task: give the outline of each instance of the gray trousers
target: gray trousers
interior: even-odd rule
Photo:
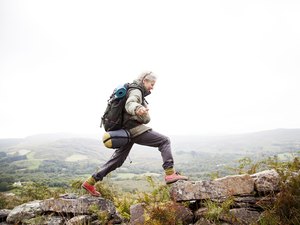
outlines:
[[[112,156],[100,169],[100,170],[92,175],[96,181],[100,181],[109,173],[117,168],[122,166],[128,155],[132,147],[135,143],[141,145],[153,147],[157,147],[160,152],[162,157],[163,163],[162,167],[165,169],[169,168],[173,168],[174,163],[172,154],[171,149],[170,139],[167,137],[159,133],[152,130],[149,130],[131,139],[131,142],[120,148],[116,150]]]

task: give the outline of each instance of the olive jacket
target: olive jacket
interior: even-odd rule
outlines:
[[[149,113],[146,114],[142,116],[138,116],[136,113],[137,109],[143,106],[147,108],[147,105],[143,98],[144,94],[144,97],[152,93],[146,90],[145,91],[144,85],[139,83],[136,81],[134,81],[134,84],[138,84],[139,88],[135,88],[129,89],[128,94],[128,96],[126,101],[125,108],[126,111],[124,117],[132,124],[128,129],[131,135],[131,137],[135,137],[151,129],[151,128],[143,124],[146,124],[150,122],[150,117]],[[143,90],[143,94],[142,93]]]

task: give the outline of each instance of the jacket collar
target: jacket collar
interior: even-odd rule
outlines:
[[[145,97],[151,94],[151,92],[147,90],[146,89],[143,83],[136,80],[134,80],[133,83],[135,85],[140,86],[138,87],[142,90],[144,97]]]

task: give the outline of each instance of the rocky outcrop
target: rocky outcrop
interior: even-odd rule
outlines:
[[[252,224],[259,220],[261,214],[266,206],[272,204],[274,201],[274,195],[268,195],[271,193],[275,193],[279,191],[280,176],[275,170],[267,170],[251,175],[243,175],[229,176],[209,181],[179,181],[172,185],[170,193],[173,200],[179,202],[186,202],[184,201],[194,202],[195,207],[193,211],[195,224],[215,224],[206,220],[207,214],[209,210],[205,201],[209,201],[215,203],[220,206],[218,209],[219,210],[218,221],[227,224]],[[229,209],[221,211],[222,204],[229,199],[231,200]]]
[[[113,203],[107,199],[85,195],[80,197],[76,195],[72,194],[68,194],[56,199],[53,198],[41,201],[34,201],[26,203],[16,207],[12,210],[9,213],[6,220],[8,224],[66,224],[70,225],[75,224],[90,224],[94,221],[99,221],[103,220],[103,223],[118,224],[122,221],[118,215],[117,215],[115,207]],[[95,211],[100,212],[104,215],[100,218],[96,215],[95,216]]]
[[[177,219],[183,224],[211,225],[220,224],[228,225],[230,224],[237,225],[241,224],[245,225],[249,224],[253,224],[258,221],[263,210],[272,204],[275,199],[274,195],[268,195],[271,193],[275,193],[279,191],[279,185],[280,179],[278,173],[274,170],[269,170],[251,175],[242,175],[228,176],[214,180],[204,181],[179,181],[172,185],[170,190],[170,194],[173,200],[180,203],[189,202],[188,207],[184,206],[185,204],[178,204],[178,207],[172,207],[176,210]],[[147,211],[147,206],[143,204],[132,205],[130,210],[131,214],[130,225],[140,225],[145,223],[145,211]],[[214,216],[218,218],[210,218],[211,222],[207,219],[207,215],[212,214],[206,203],[208,200],[220,208],[213,208],[214,212],[219,211],[219,215]],[[226,210],[222,210],[222,204],[225,204],[229,199],[230,205]],[[212,222],[217,219],[216,223]]]
[[[174,184],[171,190],[171,194],[172,198],[176,201],[186,201],[208,199],[213,199],[217,198],[233,196],[233,195],[250,194],[254,191],[254,180],[248,175],[240,175],[236,176],[229,176],[222,178],[210,181],[199,181],[193,182],[189,181],[185,182],[178,182]]]
[[[274,170],[269,170],[261,172],[251,175],[242,175],[228,176],[221,178],[213,180],[207,181],[179,181],[174,184],[171,189],[171,195],[174,201],[180,202],[181,201],[187,201],[209,199],[215,199],[227,197],[232,196],[247,195],[251,195],[255,193],[263,194],[268,193],[279,191],[279,180],[280,182],[279,174]]]
[[[261,214],[265,208],[270,208],[275,200],[275,194],[280,191],[280,178],[278,174],[275,170],[268,170],[251,175],[244,175],[228,176],[214,180],[202,181],[179,181],[171,185],[170,190],[170,194],[173,202],[170,206],[175,214],[176,219],[185,225],[195,224],[202,225],[215,224],[214,221],[218,224],[252,224],[259,220]],[[41,201],[32,201],[16,207],[12,210],[0,210],[0,224],[36,224],[45,225],[56,224],[60,225],[87,224],[128,224],[120,218],[113,203],[107,199],[86,195],[82,196],[78,196],[74,194],[69,194],[58,197]],[[137,204],[130,207],[131,220],[128,225],[137,225],[144,224],[147,218],[146,213],[149,208],[144,204]],[[208,203],[215,204],[215,212],[218,211],[218,215],[210,219],[207,215],[211,213]],[[1,223],[6,220],[6,223]]]

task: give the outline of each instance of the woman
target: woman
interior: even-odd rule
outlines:
[[[146,73],[142,73],[133,83],[138,88],[132,88],[128,90],[128,97],[125,106],[124,121],[126,121],[124,128],[130,131],[131,137],[131,141],[124,146],[116,150],[110,160],[103,165],[101,169],[86,180],[82,185],[92,196],[100,196],[100,193],[95,189],[94,185],[97,181],[101,181],[106,175],[117,168],[122,166],[128,155],[134,143],[152,147],[157,147],[161,154],[163,162],[162,166],[165,171],[165,182],[168,184],[181,180],[187,180],[188,178],[177,173],[174,169],[174,162],[171,150],[170,139],[167,137],[154,131],[145,125],[150,121],[149,111],[144,97],[150,94],[152,89],[153,89],[157,78],[151,71]]]

